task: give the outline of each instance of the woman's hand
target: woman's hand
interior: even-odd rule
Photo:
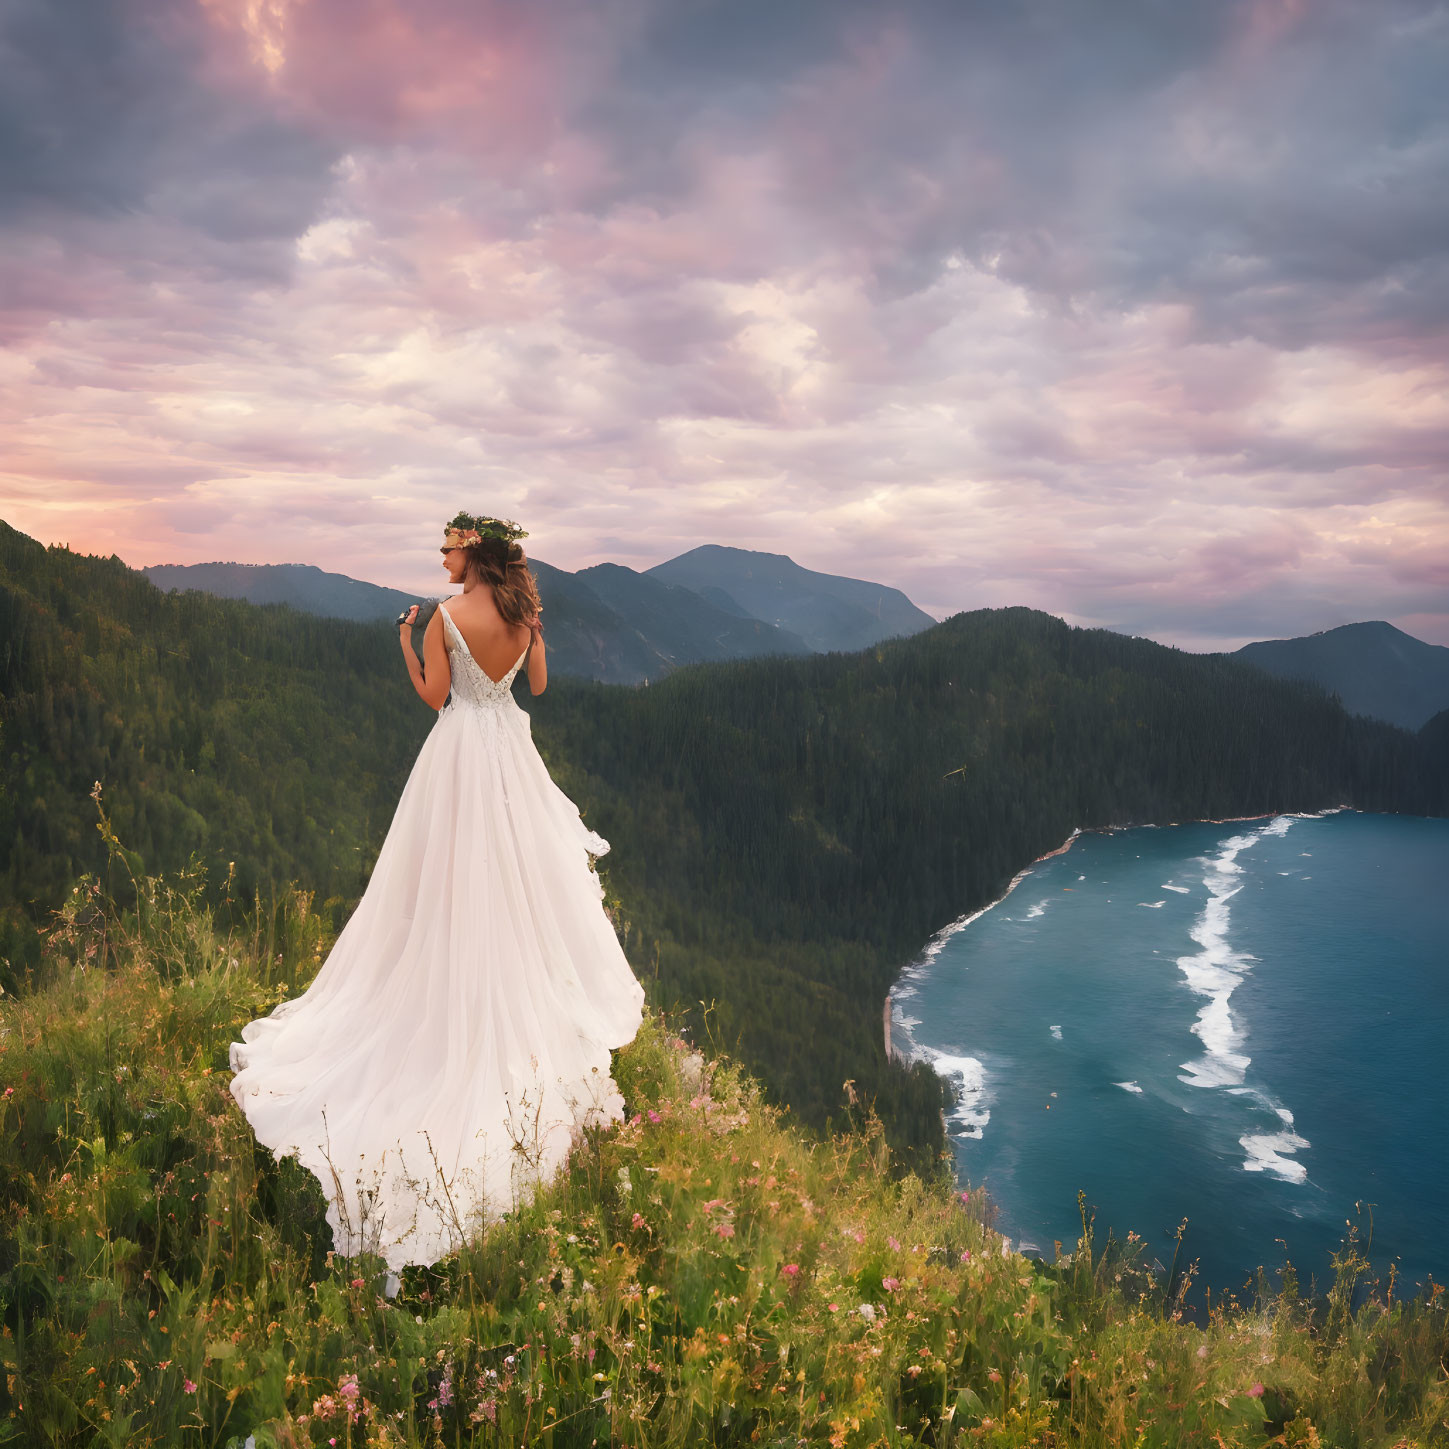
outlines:
[[[399,638],[404,648],[410,648],[411,642],[409,636],[410,631],[415,621],[420,607],[415,604],[408,611],[405,618],[399,621]]]

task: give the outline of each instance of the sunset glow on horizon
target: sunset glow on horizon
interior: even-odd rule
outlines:
[[[570,570],[607,560],[642,569],[705,542],[785,553],[805,567],[893,584],[934,615],[1017,603],[1200,651],[1379,618],[1449,646],[1449,12],[1437,3],[1253,0],[1201,4],[717,3],[700,0],[96,0],[79,10],[22,0],[0,24],[0,431],[0,518],[37,538],[131,563],[302,562],[396,588],[442,593],[436,548],[444,520],[460,507],[518,519],[538,557]]]

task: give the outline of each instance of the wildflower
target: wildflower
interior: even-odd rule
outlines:
[[[833,1302],[828,1304],[828,1311],[833,1313],[838,1311],[838,1304]]]
[[[359,1277],[357,1277],[351,1280],[351,1287],[357,1289],[365,1288],[365,1280]]]
[[[361,1397],[361,1390],[355,1373],[344,1375],[339,1384],[338,1395],[342,1402],[350,1422],[356,1422],[359,1412],[359,1401]]]
[[[733,1237],[735,1233],[734,1225],[730,1222],[724,1221],[715,1225],[714,1232],[723,1238],[728,1239]]]
[[[1001,1382],[1001,1375],[999,1371],[994,1368],[987,1373],[988,1380],[994,1384]]]
[[[1247,1391],[1248,1397],[1261,1398],[1265,1392],[1264,1385],[1260,1382],[1255,1382]]]
[[[859,1307],[857,1311],[862,1318],[868,1322],[874,1322],[876,1318],[876,1311],[873,1305],[869,1303],[862,1303]]]
[[[646,1220],[641,1213],[635,1212],[632,1218],[632,1226],[635,1230],[646,1224]]]
[[[794,1263],[787,1263],[781,1267],[780,1271],[792,1280],[797,1279],[801,1270],[798,1264]]]
[[[7,1086],[4,1091],[3,1095],[3,1099],[7,1101],[14,1095],[14,1088]]]
[[[654,1124],[658,1124],[662,1119],[661,1115],[655,1110],[651,1108],[645,1111],[649,1121]]]
[[[896,1291],[900,1286],[900,1281],[893,1276],[887,1276],[882,1281],[882,1286],[885,1291],[892,1292]]]
[[[190,1394],[195,1394],[198,1390],[197,1384],[188,1378],[184,1380],[183,1388],[185,1393]]]
[[[962,1249],[959,1260],[961,1264],[965,1264],[969,1262],[971,1258],[971,1254],[969,1249]]]
[[[899,1252],[901,1247],[900,1242],[893,1236],[888,1236],[887,1241],[888,1245],[893,1252]]]
[[[1200,1360],[1204,1360],[1208,1357],[1209,1349],[1207,1343],[1202,1343],[1197,1347],[1196,1355]]]

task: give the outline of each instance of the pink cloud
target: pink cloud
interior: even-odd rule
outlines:
[[[1355,223],[1346,261],[1289,207],[1271,214],[1292,245],[1255,233],[1258,196],[1306,186],[1322,144],[1256,88],[1258,67],[1292,57],[1294,97],[1310,118],[1338,62],[1300,7],[1258,4],[1218,46],[1150,84],[1015,93],[988,40],[962,49],[950,85],[940,79],[948,48],[904,18],[859,13],[772,77],[672,74],[632,91],[663,13],[650,7],[209,2],[198,66],[221,107],[208,150],[167,152],[130,211],[37,213],[13,229],[4,265],[0,510],[20,528],[141,563],[288,557],[407,587],[436,587],[434,524],[464,502],[527,518],[541,556],[569,568],[611,557],[640,567],[707,540],[788,552],[806,564],[897,584],[934,612],[1015,602],[1177,640],[1261,637],[1344,606],[1362,615],[1441,620],[1449,512],[1442,488],[1447,372],[1441,327],[1388,306],[1407,242]],[[250,175],[227,138],[255,132],[268,160]],[[1315,180],[1300,209],[1310,220],[1342,194]],[[1057,129],[1031,131],[1030,99]],[[1253,151],[1262,126],[1280,141]]]

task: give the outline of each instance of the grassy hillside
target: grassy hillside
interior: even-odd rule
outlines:
[[[90,881],[79,882],[49,937],[34,991],[0,1000],[0,1443],[57,1446],[543,1445],[786,1445],[1379,1446],[1445,1443],[1449,1330],[1442,1293],[1405,1304],[1388,1284],[1369,1284],[1351,1239],[1324,1298],[1302,1294],[1290,1271],[1192,1325],[1178,1311],[1188,1273],[1157,1282],[1140,1267],[1140,1241],[1094,1243],[1090,1229],[1051,1264],[1020,1258],[992,1231],[988,1204],[938,1178],[892,1180],[879,1120],[857,1109],[850,1132],[820,1139],[790,1123],[736,1063],[692,1049],[655,1013],[614,1064],[631,1116],[583,1140],[566,1168],[528,1204],[436,1267],[406,1270],[398,1297],[385,1298],[382,1260],[333,1256],[314,1178],[258,1148],[227,1090],[227,1046],[243,1023],[303,986],[328,948],[326,925],[299,893],[273,929],[257,919],[223,931],[191,881],[142,878],[126,911]]]

